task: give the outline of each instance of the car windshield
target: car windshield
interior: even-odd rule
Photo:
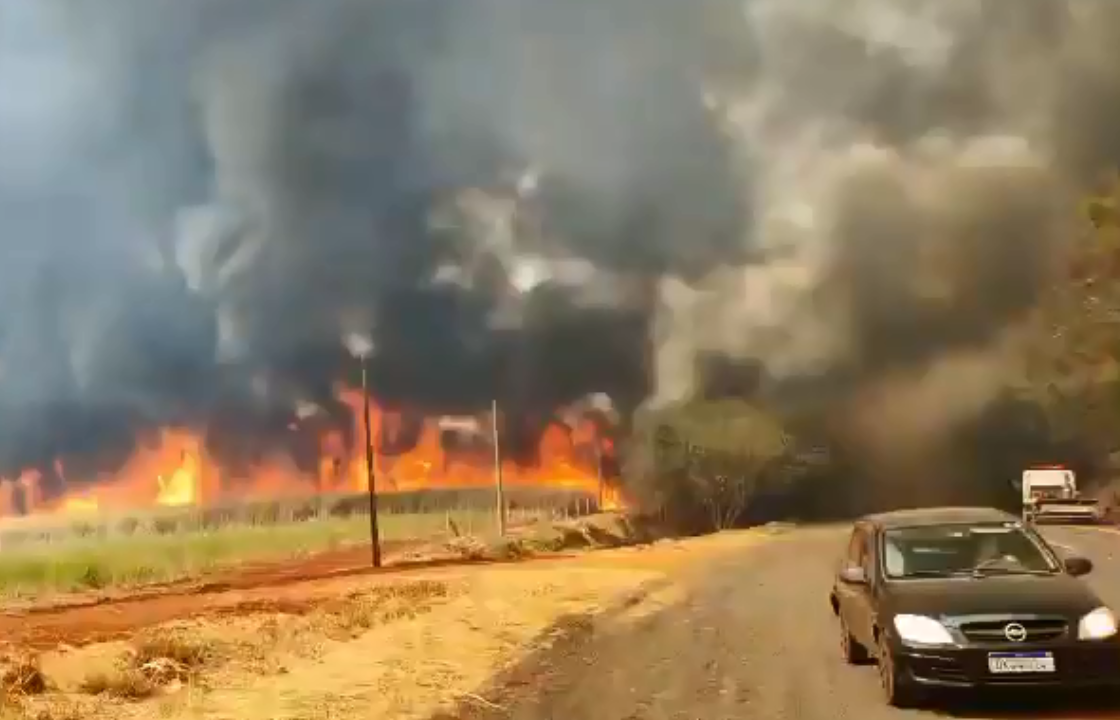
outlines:
[[[883,563],[886,576],[893,579],[965,575],[1053,573],[1058,569],[1052,559],[1018,522],[912,527],[888,529],[883,533]]]

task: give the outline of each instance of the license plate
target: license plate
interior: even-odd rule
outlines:
[[[988,657],[989,672],[996,674],[1045,673],[1052,673],[1056,671],[1054,659],[1051,653],[1045,652],[1036,652],[1032,653],[990,653]]]

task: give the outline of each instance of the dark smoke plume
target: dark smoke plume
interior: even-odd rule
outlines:
[[[1119,10],[1112,2],[813,0],[611,0],[586,4],[543,0],[37,0],[0,0],[0,248],[1,464],[11,469],[63,453],[97,449],[140,428],[173,421],[271,426],[270,414],[308,400],[329,407],[333,382],[355,370],[341,338],[357,332],[373,339],[375,386],[385,401],[443,413],[475,409],[497,394],[527,412],[542,412],[596,390],[610,393],[623,407],[697,393],[696,359],[705,355],[759,361],[777,379],[845,378],[829,386],[876,397],[861,408],[942,395],[925,388],[954,373],[925,371],[961,354],[994,362],[1006,330],[1034,303],[1050,257],[1060,246],[1065,201],[1099,168],[1120,159],[1114,131],[1120,116]],[[919,404],[947,424],[956,416]],[[879,438],[873,414],[862,437]]]

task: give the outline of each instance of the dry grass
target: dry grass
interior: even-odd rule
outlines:
[[[167,687],[193,680],[205,665],[218,661],[220,654],[214,646],[180,634],[163,632],[144,636],[137,639],[132,647],[112,670],[95,670],[80,683],[80,690],[86,694],[98,696],[102,695],[124,700],[138,700],[152,697]]]
[[[195,669],[215,660],[219,654],[214,646],[183,635],[163,632],[150,634],[137,641],[135,645],[135,653],[131,661],[138,667],[143,667],[153,662],[164,660],[169,660],[185,668]]]
[[[21,705],[14,705],[0,708],[0,720],[86,720],[89,716],[87,711],[81,705],[65,701],[41,705],[43,706],[32,708]]]
[[[485,569],[371,586],[299,616],[276,614],[186,622],[135,638],[130,644],[111,644],[111,652],[97,651],[97,646],[61,651],[46,666],[48,674],[60,673],[59,686],[10,719],[29,720],[44,712],[43,720],[66,720],[76,706],[79,717],[106,720],[144,720],[155,717],[219,720],[324,720],[338,717],[419,719],[469,693],[528,647],[562,616],[587,619],[606,599],[648,577],[647,573],[567,570]],[[69,683],[62,678],[63,663],[77,673]]]
[[[388,622],[416,617],[429,611],[439,601],[446,599],[450,593],[447,583],[427,580],[375,588],[371,591],[352,595],[339,602],[325,606],[318,616],[322,628],[329,633],[343,632],[352,636]]]
[[[5,699],[32,696],[41,694],[48,689],[47,681],[42,671],[40,659],[38,655],[27,654],[10,660],[0,676],[0,688]]]
[[[29,705],[29,701],[53,690],[42,668],[40,657],[36,654],[25,654],[6,659],[0,679],[0,720],[76,720],[84,717],[72,703],[61,702],[46,706],[34,708]]]
[[[103,696],[127,700],[139,700],[149,698],[157,692],[157,686],[153,683],[138,669],[126,667],[122,667],[115,671],[97,671],[89,676],[81,685],[81,691],[90,695]]]
[[[650,552],[609,552],[555,564],[426,571],[421,577],[357,580],[330,587],[347,595],[309,594],[302,609],[184,621],[139,635],[130,642],[61,649],[44,654],[41,674],[49,677],[47,693],[11,703],[10,711],[0,710],[0,720],[70,720],[77,717],[104,720],[132,720],[205,718],[209,720],[324,720],[346,716],[353,720],[425,720],[470,696],[481,698],[488,680],[559,631],[567,634],[593,632],[597,614],[661,572],[652,564],[635,570],[635,558],[680,554],[659,544]],[[622,531],[596,539],[601,529],[616,527],[616,519],[602,518],[574,524],[540,523],[513,540],[519,547],[616,544]]]
[[[585,619],[619,593],[648,578],[650,574],[623,569],[609,572],[558,568],[545,570],[484,568],[456,574],[454,581],[434,578],[369,590],[328,605],[305,618],[284,620],[271,618],[257,626],[258,650],[283,671],[261,672],[260,655],[254,661],[229,663],[218,672],[207,665],[207,690],[178,708],[179,715],[220,720],[322,720],[340,717],[405,720],[425,718],[483,684],[495,672],[517,658],[561,616]]]
[[[571,550],[614,548],[642,543],[655,539],[648,531],[637,527],[624,515],[610,513],[563,521],[551,521],[540,519],[504,537],[466,535],[453,537],[445,543],[446,548],[467,561],[517,560],[545,553],[554,553]]]
[[[231,627],[220,633],[203,633],[200,629],[171,631],[166,629],[138,636],[112,667],[95,669],[83,678],[77,688],[84,694],[124,701],[140,701],[174,692],[187,685],[204,686],[203,673],[215,674],[228,665],[250,667],[264,675],[282,671],[283,663],[274,662],[275,656],[296,649],[312,648],[321,637],[344,643],[382,624],[418,617],[452,594],[446,582],[420,580],[377,587],[329,602],[305,617],[265,618],[238,633]],[[316,652],[301,653],[313,657]]]

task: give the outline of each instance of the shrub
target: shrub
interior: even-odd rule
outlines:
[[[126,517],[117,522],[116,529],[117,532],[123,535],[131,535],[135,533],[140,526],[140,520],[134,517]]]

